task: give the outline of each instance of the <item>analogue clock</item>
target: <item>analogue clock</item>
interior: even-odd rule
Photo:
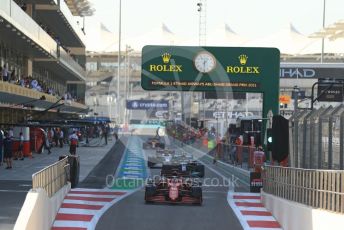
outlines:
[[[194,60],[194,64],[197,70],[202,73],[208,73],[213,70],[216,66],[216,60],[214,56],[210,53],[205,51],[202,51],[195,56]]]

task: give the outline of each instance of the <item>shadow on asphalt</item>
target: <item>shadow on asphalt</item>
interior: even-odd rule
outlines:
[[[119,165],[124,152],[126,147],[127,138],[125,137],[124,137],[120,139],[116,143],[104,157],[93,169],[81,183],[79,183],[77,187],[82,188],[93,188],[100,189],[105,187],[106,185],[106,177],[109,175],[114,175],[118,166]],[[93,154],[97,154],[96,152]]]

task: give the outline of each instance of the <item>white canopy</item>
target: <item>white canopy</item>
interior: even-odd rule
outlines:
[[[122,51],[124,51],[127,44],[135,51],[141,51],[145,45],[177,45],[180,41],[174,33],[164,24],[159,27],[155,28],[148,32],[144,34],[135,37],[127,38],[122,38]],[[95,52],[118,52],[118,41],[116,36],[104,27],[101,23],[98,27],[92,29],[88,34],[87,50]]]
[[[260,47],[275,47],[279,49],[282,54],[297,55],[317,54],[321,53],[321,38],[310,38],[298,32],[292,24],[289,24],[279,31],[262,38],[249,41],[236,33],[226,24],[222,24],[214,29],[208,32],[207,41],[207,46],[237,46]],[[122,51],[125,51],[125,45],[129,45],[135,51],[140,52],[145,45],[185,45],[196,46],[199,44],[198,37],[183,40],[176,36],[164,23],[161,26],[157,27],[146,33],[135,37],[127,38],[122,38]],[[102,24],[98,23],[88,27],[86,32],[87,34],[86,47],[88,51],[99,52],[118,52],[118,46],[117,35],[111,32]],[[332,54],[344,54],[344,38],[340,38],[333,40],[325,39],[325,53]]]
[[[101,23],[92,23],[94,24],[89,24],[87,28],[86,29],[86,47],[87,51],[98,52],[105,52],[114,51],[112,50],[108,50],[110,46],[111,47],[115,45],[117,42],[115,34],[111,32]]]
[[[335,40],[324,39],[324,54],[344,54],[344,38],[339,38]],[[302,55],[309,54],[320,54],[322,51],[322,39],[320,38],[311,38],[312,42],[298,53]]]
[[[206,45],[209,46],[243,46],[244,43],[248,41],[247,39],[242,36],[239,35],[232,30],[229,26],[229,25],[224,23],[218,26],[213,30],[208,32],[208,35],[206,41]],[[198,37],[193,37],[195,38],[187,39],[181,42],[181,45],[196,46],[198,46],[199,42]]]
[[[144,46],[147,45],[177,45],[180,41],[180,39],[164,24],[163,23],[160,27],[152,29],[152,30],[144,34],[140,35],[139,36],[126,39],[123,39],[123,44],[126,44],[136,51],[141,51]]]
[[[214,46],[241,46],[249,40],[246,38],[236,33],[230,28],[228,24],[222,24],[221,26],[212,31],[208,34],[207,43],[207,45]]]
[[[307,46],[312,42],[312,40],[306,36],[299,33],[291,23],[290,23],[282,29],[276,33],[267,36],[261,39],[254,40],[249,42],[245,44],[246,46],[259,47],[275,47],[279,49],[281,53],[285,54],[296,55]]]

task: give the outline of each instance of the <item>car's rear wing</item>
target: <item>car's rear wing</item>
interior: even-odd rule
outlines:
[[[191,176],[190,171],[186,166],[187,165],[163,165],[161,171],[161,176],[168,177],[176,176],[183,177],[189,177]]]

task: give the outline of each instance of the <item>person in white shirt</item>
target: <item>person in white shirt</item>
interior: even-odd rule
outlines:
[[[18,149],[15,155],[15,156],[14,160],[18,160],[19,157],[19,160],[24,160],[23,150],[24,144],[24,137],[22,132],[20,132],[19,143]]]
[[[52,127],[49,132],[50,132],[48,136],[49,136],[49,139],[50,145],[51,147],[53,142],[54,136],[54,130]]]
[[[48,154],[51,154],[51,146],[50,141],[48,135],[48,133],[44,132],[44,143],[43,143],[46,149],[47,151],[48,149]]]
[[[60,129],[59,134],[59,138],[60,148],[63,148],[64,132],[61,130],[63,129]]]
[[[10,128],[9,131],[9,137],[12,138],[14,137],[14,133],[12,128]]]
[[[2,72],[3,81],[9,81],[9,72],[7,66],[6,68],[6,63],[3,67]]]

